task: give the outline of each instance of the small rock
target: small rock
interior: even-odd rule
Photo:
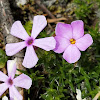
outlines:
[[[48,0],[43,3],[49,7],[57,1],[55,0]]]
[[[58,15],[55,17],[60,18],[63,16],[61,14],[56,14]]]
[[[20,5],[25,5],[27,2],[27,0],[16,0],[18,6],[20,7]]]

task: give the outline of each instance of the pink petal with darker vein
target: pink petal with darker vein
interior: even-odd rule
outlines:
[[[24,59],[22,65],[23,63],[23,66],[27,68],[31,68],[35,66],[37,64],[38,58],[34,50],[33,46],[28,46],[30,47],[27,47]]]
[[[71,45],[68,46],[63,55],[63,57],[66,61],[70,63],[74,63],[78,61],[81,55],[81,54],[77,47],[76,46],[71,44]]]
[[[33,45],[41,48],[47,51],[53,50],[55,48],[56,42],[54,38],[55,37],[47,37],[45,38],[35,39]]]
[[[8,85],[6,83],[2,83],[1,85],[0,83],[0,96],[8,89]],[[1,77],[1,76],[0,75],[0,77]]]
[[[60,36],[68,39],[68,40],[72,38],[72,28],[70,24],[58,23],[56,26],[56,27],[55,31],[57,36]]]
[[[45,27],[47,24],[47,22],[45,16],[41,15],[36,15],[38,16],[34,16],[33,23],[32,32],[31,36],[35,39],[38,35]]]
[[[4,74],[4,73],[0,71],[0,81],[4,81],[3,82],[7,81],[8,77],[8,76]]]
[[[12,78],[13,79],[15,75],[16,71],[16,60],[8,60],[7,62],[7,66],[8,76]]]
[[[6,49],[5,47],[6,53],[9,57],[10,56],[11,56],[17,53],[21,50],[26,47],[26,46],[25,42],[17,42],[19,43],[14,43],[6,44]]]
[[[84,34],[84,24],[82,20],[76,20],[78,21],[73,21],[71,24],[73,32],[73,38],[77,40],[77,39],[81,38]]]
[[[23,97],[22,96],[14,86],[12,86],[9,88],[9,92],[10,100],[17,100],[15,99],[19,100],[23,100]]]
[[[32,83],[32,82],[31,78],[24,74],[21,74],[21,75],[15,78],[14,81],[14,85],[18,87],[23,87],[21,88],[29,89],[31,87]]]
[[[22,25],[20,21],[16,21],[16,23],[15,21],[11,28],[11,33],[12,35],[21,39],[26,40],[29,36],[26,31]]]
[[[75,45],[82,51],[85,51],[93,42],[93,40],[90,34],[87,34],[85,35],[81,38],[77,40]]]

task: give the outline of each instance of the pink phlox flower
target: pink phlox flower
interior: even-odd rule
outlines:
[[[85,51],[93,42],[93,40],[90,34],[85,34],[84,36],[84,24],[82,20],[76,20],[78,21],[74,21],[70,24],[58,23],[55,30],[56,35],[55,37],[56,43],[57,41],[56,48],[53,50],[57,53],[63,53],[63,57],[66,61],[70,63],[74,63],[78,61],[81,55],[81,52],[79,51]]]
[[[22,96],[15,87],[16,86],[17,87],[21,87],[27,89],[29,89],[31,87],[32,83],[32,81],[30,77],[24,74],[19,75],[18,77],[14,78],[16,71],[16,60],[8,60],[7,65],[8,76],[4,74],[4,73],[0,71],[0,81],[4,82],[5,83],[1,83],[0,86],[0,97],[9,87],[9,94],[10,100],[14,100],[14,98],[17,98],[19,100],[23,100],[23,97]]]
[[[17,53],[24,48],[27,47],[26,50],[25,56],[22,65],[23,63],[23,66],[27,68],[31,68],[35,66],[37,64],[38,58],[34,50],[33,46],[39,47],[47,51],[53,50],[55,48],[56,42],[54,38],[55,37],[49,37],[37,39],[36,38],[38,35],[44,28],[47,24],[47,22],[45,16],[41,15],[38,15],[34,17],[32,31],[31,36],[29,36],[23,27],[20,21],[16,21],[12,26],[11,29],[11,33],[12,35],[17,37],[25,41],[17,43],[11,43],[6,45],[6,54],[9,56],[11,56]]]

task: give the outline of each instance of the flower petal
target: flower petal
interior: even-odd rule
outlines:
[[[56,42],[54,38],[55,37],[45,37],[47,38],[35,39],[33,45],[41,48],[47,51],[53,50],[55,48]]]
[[[80,89],[76,89],[77,96],[76,94],[76,96],[77,100],[82,100],[81,95],[81,90]]]
[[[32,81],[30,77],[24,74],[21,74],[21,75],[15,78],[14,81],[14,85],[18,87],[23,87],[21,88],[29,89],[31,87],[32,83]]]
[[[0,81],[4,81],[3,82],[7,81],[8,77],[8,76],[4,74],[4,73],[0,71]]]
[[[12,35],[21,39],[26,40],[29,36],[26,31],[22,25],[20,21],[16,21],[16,23],[15,21],[11,28],[11,33]]]
[[[58,23],[56,26],[56,27],[55,31],[57,36],[66,37],[64,38],[71,39],[72,37],[72,28],[70,24]]]
[[[47,24],[47,22],[45,16],[41,15],[36,15],[38,16],[34,16],[33,25],[32,29],[32,33],[31,36],[35,39],[38,35],[45,27]]]
[[[81,54],[77,47],[76,46],[71,44],[71,45],[68,46],[63,55],[63,57],[66,61],[70,63],[74,63],[79,60]]]
[[[61,53],[64,52],[67,47],[68,47],[70,43],[69,40],[68,40],[65,38],[59,36],[55,36],[56,44],[56,48],[53,50],[57,53]]]
[[[7,62],[7,66],[8,76],[12,78],[13,79],[15,75],[16,71],[16,59],[14,60],[8,60]]]
[[[11,86],[9,89],[10,100],[22,100],[24,98],[22,96],[14,86]],[[18,99],[15,99],[16,98]]]
[[[73,31],[73,38],[77,40],[77,39],[81,38],[84,34],[84,24],[82,20],[76,20],[78,21],[73,21],[71,24]]]
[[[6,44],[6,48],[5,51],[6,49],[6,54],[9,56],[11,56],[17,53],[21,50],[26,47],[26,46],[25,42],[20,42],[18,43],[14,43]]]
[[[81,38],[77,40],[75,45],[82,51],[85,51],[93,42],[93,40],[90,34],[87,34],[85,35]]]
[[[8,85],[6,83],[2,83],[1,85],[0,83],[0,96],[8,89]],[[1,77],[1,76],[0,75],[0,77]]]
[[[35,66],[37,64],[38,58],[34,50],[33,46],[29,46],[28,48],[27,46],[26,52],[23,63],[23,66],[27,68],[31,68]]]

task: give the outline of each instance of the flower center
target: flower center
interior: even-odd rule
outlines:
[[[13,84],[13,80],[11,78],[8,80],[8,84],[12,85]]]
[[[70,42],[71,44],[75,44],[76,42],[76,40],[72,38],[71,40],[70,38]]]
[[[33,43],[33,39],[31,37],[27,42],[28,45],[31,45]]]

